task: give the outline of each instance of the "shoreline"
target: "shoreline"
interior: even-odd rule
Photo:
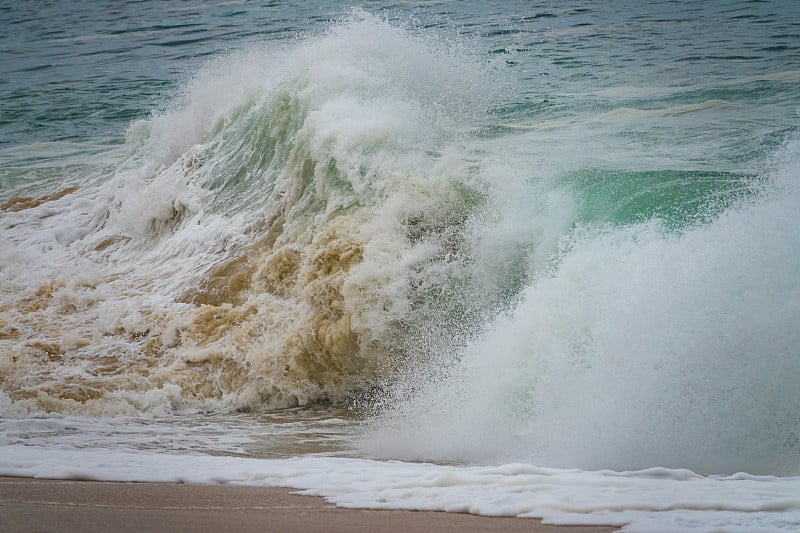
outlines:
[[[551,533],[610,533],[618,528],[599,526],[558,526],[542,524],[540,520],[531,518],[489,517],[460,513],[423,511],[346,509],[334,506],[320,497],[295,494],[298,489],[231,485],[217,485],[59,480],[0,476],[0,532],[64,531],[101,532],[107,531],[132,532],[181,531],[214,532],[226,529],[239,532],[261,531],[338,533],[359,532],[437,531],[441,532],[484,531]]]

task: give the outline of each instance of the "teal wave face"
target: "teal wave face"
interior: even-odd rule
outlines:
[[[578,196],[578,222],[591,225],[619,225],[638,224],[657,219],[670,231],[686,230],[698,224],[710,222],[731,206],[758,192],[759,180],[757,176],[736,173],[674,170],[633,172],[587,169],[565,176],[564,181]]]

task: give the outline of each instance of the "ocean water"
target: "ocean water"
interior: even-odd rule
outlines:
[[[647,2],[373,2],[365,9],[341,2],[0,2],[0,475],[287,485],[350,507],[424,509],[544,518],[553,523],[618,525],[625,530],[790,531],[800,528],[800,135],[800,4],[790,1]]]

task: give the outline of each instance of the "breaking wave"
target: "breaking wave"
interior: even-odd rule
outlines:
[[[213,61],[188,82],[179,101],[129,128],[123,160],[91,175],[84,169],[58,179],[71,185],[61,194],[7,201],[4,225],[1,375],[7,403],[15,409],[105,414],[205,409],[255,409],[301,405],[318,400],[336,400],[380,386],[441,346],[456,344],[490,313],[509,304],[527,277],[516,257],[530,255],[536,244],[527,224],[507,234],[487,227],[508,217],[495,206],[502,198],[483,167],[462,141],[487,112],[492,90],[485,80],[488,66],[373,17],[357,11],[325,33],[277,50],[258,45]],[[473,253],[480,246],[514,250],[494,257]]]

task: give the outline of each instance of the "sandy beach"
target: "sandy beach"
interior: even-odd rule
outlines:
[[[0,532],[79,531],[83,532],[220,531],[343,532],[448,531],[515,531],[565,533],[601,533],[615,530],[607,527],[568,527],[543,525],[539,520],[498,517],[483,517],[456,513],[341,509],[327,503],[321,498],[293,494],[293,489],[210,485],[93,482],[1,477],[0,482]]]

